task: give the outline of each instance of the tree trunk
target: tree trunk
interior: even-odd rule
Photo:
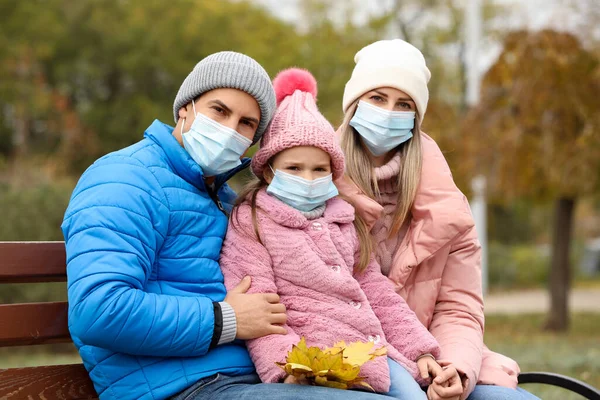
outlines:
[[[573,215],[575,204],[575,198],[561,197],[556,200],[555,207],[555,217],[553,229],[553,236],[551,266],[549,278],[550,300],[551,300],[550,309],[546,325],[546,329],[556,331],[566,331],[569,326],[568,299],[571,280],[570,265],[570,250],[573,220]]]
[[[14,128],[12,140],[12,150],[15,157],[26,155],[28,152],[30,134],[31,100],[31,62],[28,54],[21,59],[16,71],[19,92],[18,101],[14,108]]]

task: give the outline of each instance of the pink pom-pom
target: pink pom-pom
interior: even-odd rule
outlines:
[[[277,104],[279,105],[284,98],[293,94],[296,90],[311,93],[316,100],[317,93],[317,82],[313,75],[307,70],[299,68],[290,68],[280,72],[273,81],[274,90],[275,90]]]

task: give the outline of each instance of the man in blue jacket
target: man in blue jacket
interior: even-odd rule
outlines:
[[[276,294],[245,294],[252,282],[249,276],[235,289],[226,294],[218,261],[221,247],[235,194],[225,182],[250,163],[241,157],[250,146],[258,141],[269,123],[276,105],[273,88],[267,72],[253,58],[234,52],[221,52],[209,56],[199,62],[183,83],[175,99],[173,111],[176,124],[174,128],[156,120],[149,126],[140,142],[100,158],[83,174],[72,195],[62,226],[66,243],[69,305],[69,330],[101,399],[215,399],[236,398],[245,399],[346,398],[353,399],[379,397],[373,394],[286,384],[261,384],[244,345],[234,339],[250,339],[270,334],[285,334],[285,309]]]

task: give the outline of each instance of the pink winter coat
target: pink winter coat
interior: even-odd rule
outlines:
[[[433,139],[422,133],[423,158],[421,180],[412,210],[412,219],[393,261],[389,276],[397,291],[441,345],[441,359],[437,361],[442,365],[452,363],[463,376],[464,392],[462,398],[466,398],[472,391],[476,382],[516,388],[519,368],[516,362],[502,355],[490,351],[483,344],[484,315],[481,282],[480,247],[467,199],[456,186],[444,156]],[[347,177],[336,182],[340,193],[350,199],[356,210],[371,228],[382,213],[384,207],[368,197]]]
[[[263,245],[256,240],[252,223],[250,206],[244,202],[232,216],[222,250],[220,262],[227,288],[233,288],[247,275],[253,277],[249,293],[276,292],[287,309],[287,335],[272,335],[248,341],[247,346],[262,382],[278,382],[286,374],[274,363],[284,361],[289,350],[304,336],[309,346],[328,347],[341,340],[350,342],[370,340],[387,347],[389,356],[403,366],[418,380],[416,360],[420,355],[430,353],[437,357],[439,353],[438,343],[416,317],[386,277],[382,275],[378,264],[374,259],[363,273],[354,273],[353,268],[358,256],[359,244],[353,223],[355,210],[347,202],[336,198],[328,201],[323,216],[314,220],[308,220],[301,213],[268,194],[263,188],[257,195],[257,209],[259,229]],[[386,357],[379,357],[363,366],[361,374],[367,377],[367,381],[377,392],[388,392],[390,383]]]

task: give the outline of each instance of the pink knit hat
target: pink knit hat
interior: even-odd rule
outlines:
[[[254,174],[260,177],[267,166],[270,159],[281,151],[298,146],[313,146],[321,149],[330,155],[332,171],[334,180],[342,176],[344,169],[344,155],[335,138],[335,132],[332,126],[318,110],[316,105],[317,85],[316,80],[309,71],[297,68],[290,68],[279,73],[273,81],[277,102],[277,107],[274,117],[261,140],[259,149],[252,159],[251,167]]]

